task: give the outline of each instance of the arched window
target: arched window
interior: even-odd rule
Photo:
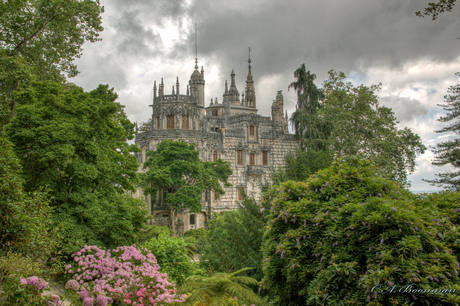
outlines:
[[[254,126],[251,125],[249,128],[249,132],[250,136],[254,136]]]
[[[213,162],[215,162],[218,158],[218,156],[217,151],[214,151],[213,154]]]

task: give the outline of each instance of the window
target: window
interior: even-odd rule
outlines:
[[[182,119],[182,129],[189,129],[189,116],[184,116],[183,114]]]
[[[263,151],[262,154],[262,161],[263,165],[268,165],[268,153],[267,151]]]
[[[237,165],[243,165],[242,150],[237,150]]]
[[[240,201],[244,200],[243,195],[244,191],[244,187],[239,187],[238,190],[238,201]]]
[[[255,165],[255,155],[254,153],[250,153],[249,156],[250,159],[249,162],[250,165]]]
[[[212,116],[218,116],[218,110],[212,110]]]
[[[205,202],[209,202],[210,200],[210,191],[208,188],[205,192]]]
[[[213,154],[213,162],[215,162],[218,158],[218,156],[217,151],[214,151]]]
[[[194,225],[195,223],[195,215],[190,215],[190,225]]]
[[[250,136],[254,136],[254,126],[250,126],[249,129],[249,134]]]
[[[219,192],[215,191],[214,194],[214,200],[218,200],[220,197],[220,196]]]
[[[167,122],[167,129],[173,129],[175,128],[174,121],[174,115],[169,115],[171,116],[166,116]]]
[[[168,201],[166,199],[167,195],[167,191],[165,190],[163,190],[163,201],[166,202]]]

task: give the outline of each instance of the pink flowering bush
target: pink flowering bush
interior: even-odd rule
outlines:
[[[45,296],[43,292],[47,287],[47,282],[37,276],[33,276],[26,278],[15,276],[6,276],[1,283],[0,298],[0,305],[24,305],[57,306],[62,306],[61,298],[57,295]]]
[[[176,292],[176,285],[174,281],[169,282],[167,274],[158,272],[160,268],[154,256],[146,249],[138,249],[134,246],[124,246],[109,250],[103,250],[95,246],[85,246],[84,248],[72,255],[74,262],[65,267],[67,273],[71,274],[73,279],[67,283],[69,288],[74,290],[79,284],[78,293],[85,306],[130,305],[144,306],[153,305],[174,305],[184,302],[185,295],[179,296]]]

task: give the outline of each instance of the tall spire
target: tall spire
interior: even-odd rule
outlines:
[[[256,99],[255,92],[254,83],[251,71],[251,61],[250,54],[251,50],[249,46],[249,48],[248,71],[248,73],[246,83],[246,99],[244,105],[248,107],[255,108],[256,108]]]
[[[196,54],[195,63],[195,68],[197,71],[198,67],[197,51],[197,23],[195,23],[195,56]]]

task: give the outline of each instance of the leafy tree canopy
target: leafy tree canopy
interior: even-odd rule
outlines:
[[[263,277],[262,266],[262,255],[261,250],[263,233],[267,219],[267,209],[263,210],[262,207],[251,198],[245,197],[245,199],[241,204],[240,209],[224,213],[223,215],[218,214],[214,214],[212,219],[208,221],[208,233],[201,243],[201,253],[200,262],[203,268],[211,268],[215,271],[225,271],[238,270],[247,267],[253,267],[253,270],[244,271],[243,275],[250,276],[260,281]]]
[[[115,102],[117,94],[105,84],[88,93],[76,86],[47,82],[34,82],[29,89],[24,90],[15,95],[18,105],[15,116],[7,127],[7,133],[23,166],[24,187],[26,191],[40,191],[47,187],[51,189],[51,204],[55,208],[54,221],[58,224],[62,222],[66,227],[63,250],[73,252],[85,244],[96,244],[102,246],[114,246],[135,243],[135,231],[143,225],[146,215],[145,204],[122,194],[133,189],[138,179],[136,172],[139,164],[136,157],[130,153],[140,150],[134,145],[128,145],[125,141],[134,137],[134,125],[127,118],[122,105]]]
[[[294,88],[297,94],[297,101],[296,110],[293,114],[291,120],[296,133],[300,140],[300,151],[318,151],[327,152],[330,144],[329,139],[331,135],[332,125],[329,121],[318,113],[322,106],[321,101],[324,97],[324,92],[313,83],[317,76],[307,71],[304,64],[294,72],[294,77],[298,79],[290,84],[288,88]]]
[[[17,157],[15,156],[11,142],[6,139],[4,135],[0,135],[0,243],[0,255],[4,255],[11,252],[21,253],[36,260],[41,259],[42,263],[48,259],[50,255],[54,253],[60,241],[57,228],[53,229],[51,215],[52,210],[49,205],[49,201],[44,193],[38,193],[28,194],[23,192],[23,180],[20,175],[22,168]]]
[[[376,92],[380,89],[380,85],[373,85],[369,87],[362,85],[355,87],[349,82],[345,82],[346,77],[344,73],[330,70],[328,80],[324,81],[325,98],[322,111],[323,115],[335,124],[332,134],[332,140],[331,149],[337,159],[360,154],[365,158],[373,161],[378,169],[378,175],[384,178],[397,181],[407,185],[407,174],[415,171],[416,160],[417,154],[423,154],[426,148],[422,143],[420,137],[408,128],[400,129],[396,126],[398,122],[392,110],[379,104]]]
[[[61,72],[66,72],[70,77],[75,76],[78,72],[73,60],[81,56],[82,46],[85,41],[94,42],[100,40],[98,32],[103,31],[101,16],[103,9],[98,0],[11,0],[0,2],[0,29],[0,49],[7,50],[9,56],[20,55],[28,64],[33,67],[40,80],[55,80],[62,79]]]
[[[449,113],[445,116],[441,117],[436,121],[443,122],[452,122],[447,126],[435,132],[440,133],[454,133],[458,135],[460,132],[460,85],[452,86],[447,90],[449,94],[445,96],[445,104],[437,104]],[[438,144],[436,148],[433,151],[436,155],[434,160],[432,162],[433,165],[441,166],[449,164],[457,168],[460,168],[460,138],[454,138]],[[450,170],[445,173],[437,174],[437,179],[425,181],[432,183],[432,185],[446,188],[452,190],[460,190],[460,170],[452,172]],[[460,72],[456,74],[460,77]]]
[[[453,252],[458,249],[456,245],[459,234],[456,218],[451,218],[460,208],[459,195],[432,197],[428,199],[420,199],[403,189],[399,183],[378,177],[374,168],[369,162],[353,158],[347,163],[342,161],[334,162],[331,167],[319,171],[305,182],[284,182],[271,203],[270,218],[264,237],[264,282],[275,305],[351,305],[367,304],[380,305],[400,305],[404,304],[419,305],[452,305],[460,302],[456,294],[384,294],[379,289],[395,286],[398,293],[402,285],[413,284],[412,289],[434,289],[445,288],[460,289],[459,262]],[[371,291],[376,286],[377,290]]]
[[[225,195],[224,187],[231,187],[228,178],[232,173],[229,162],[225,162],[220,159],[214,162],[204,162],[199,159],[199,153],[195,148],[195,143],[188,144],[184,141],[164,140],[157,146],[156,150],[147,152],[148,158],[144,165],[144,169],[148,169],[143,179],[144,193],[156,196],[158,190],[165,190],[167,193],[167,201],[174,210],[183,209],[187,208],[196,213],[201,212],[201,196],[204,191],[210,189]]]

